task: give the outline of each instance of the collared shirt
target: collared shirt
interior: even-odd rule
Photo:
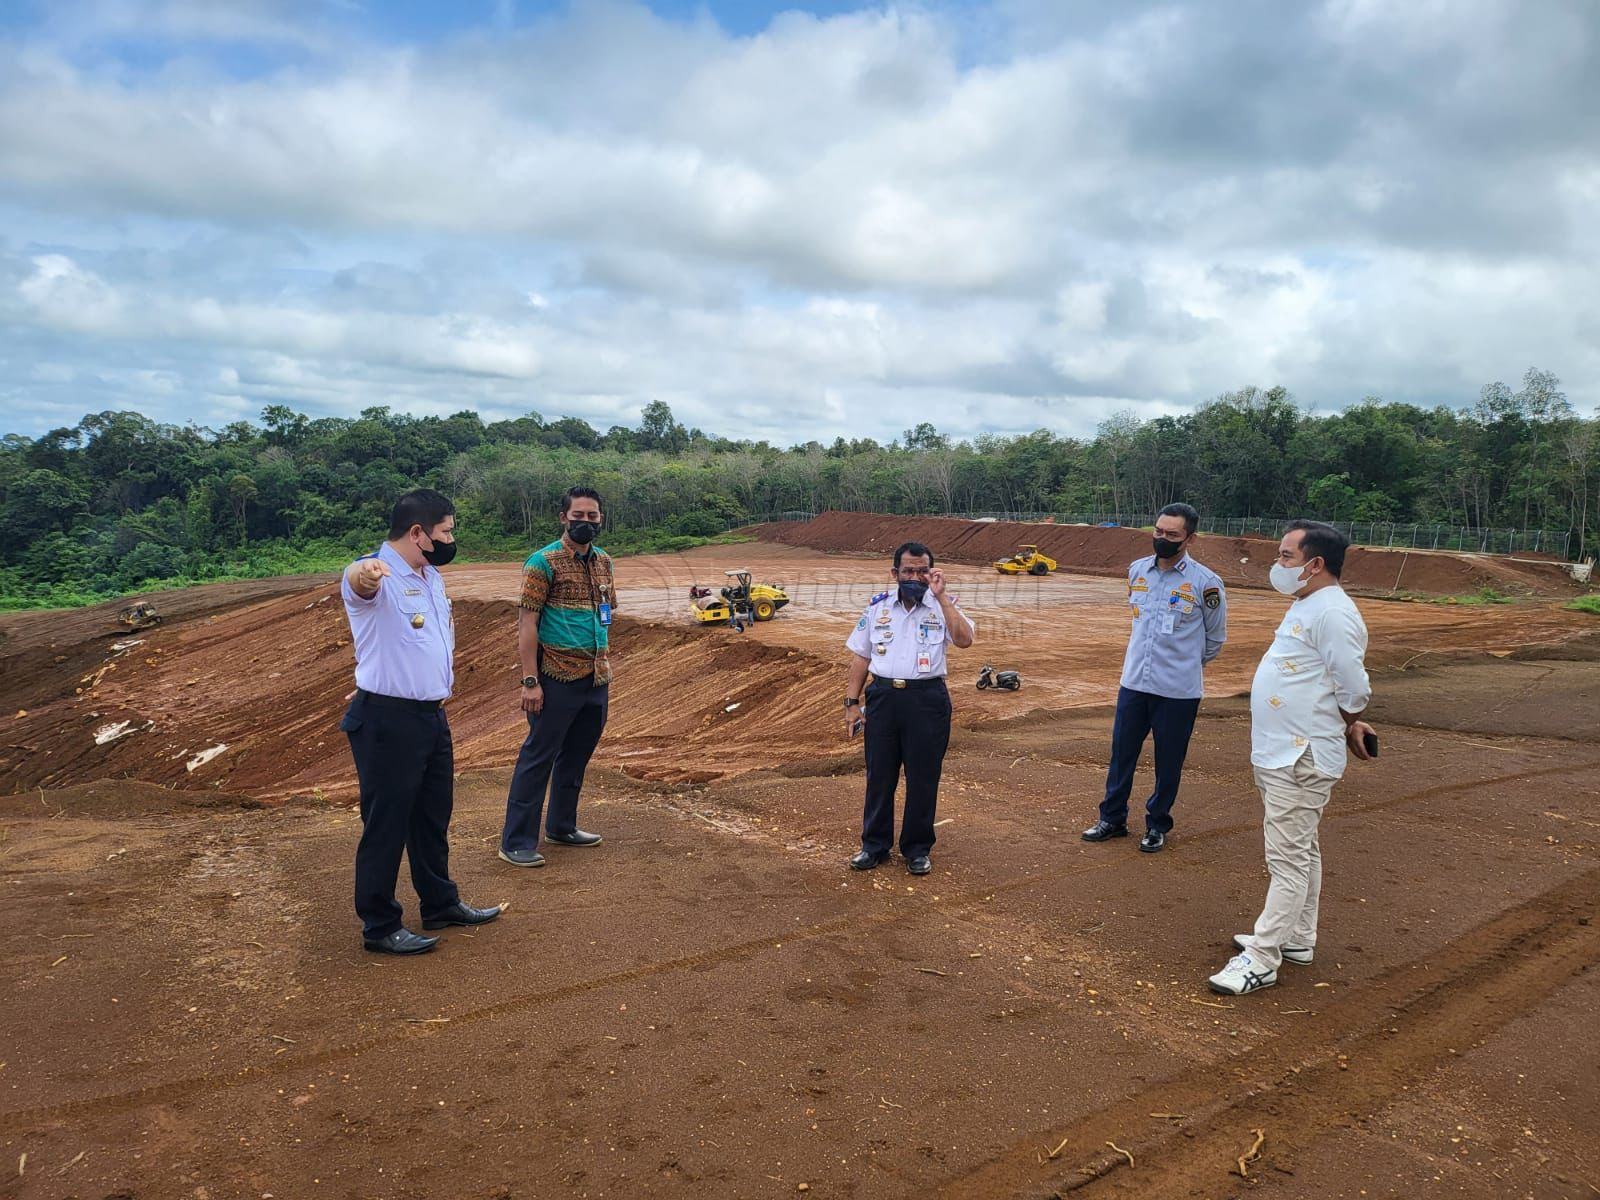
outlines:
[[[1227,609],[1225,588],[1219,575],[1185,554],[1174,566],[1164,568],[1159,558],[1153,555],[1133,561],[1128,572],[1128,602],[1133,621],[1121,679],[1122,687],[1174,699],[1199,699],[1203,694],[1203,666],[1217,656],[1226,640]]]
[[[356,659],[355,679],[357,687],[372,693],[414,700],[444,700],[453,690],[453,653],[455,642],[452,611],[439,570],[426,564],[420,573],[386,542],[373,555],[389,567],[391,574],[381,579],[377,594],[366,600],[353,591],[347,577],[341,577],[341,594],[350,624]]]
[[[1347,764],[1346,724],[1339,710],[1357,714],[1367,707],[1372,692],[1364,663],[1368,632],[1356,606],[1340,586],[1326,586],[1291,604],[1253,678],[1251,697],[1253,765],[1276,769],[1293,765],[1310,746],[1314,768],[1323,775],[1340,778]]]
[[[540,650],[539,670],[554,679],[569,683],[592,677],[595,687],[609,683],[613,677],[608,655],[608,626],[601,621],[601,605],[616,606],[612,558],[599,548],[592,545],[588,553],[580,555],[561,538],[533,553],[525,562],[519,606],[537,615]]]
[[[852,653],[869,659],[871,674],[878,679],[920,679],[942,677],[947,673],[946,656],[949,639],[948,624],[936,599],[929,593],[914,607],[909,609],[900,601],[897,589],[875,595],[845,643]],[[968,622],[976,632],[975,622],[968,617]]]

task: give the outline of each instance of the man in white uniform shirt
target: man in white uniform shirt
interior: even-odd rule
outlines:
[[[857,732],[857,721],[864,721],[866,790],[861,851],[850,860],[852,870],[870,870],[888,859],[894,840],[894,796],[903,766],[907,786],[899,848],[911,875],[930,873],[938,786],[949,738],[952,708],[945,681],[947,644],[965,648],[974,641],[974,626],[947,592],[944,579],[926,545],[909,541],[895,550],[891,572],[894,588],[874,596],[845,644],[853,655],[844,703],[847,735]]]
[[[1214,992],[1236,995],[1274,985],[1282,961],[1308,966],[1313,961],[1321,883],[1319,821],[1334,784],[1343,776],[1349,752],[1364,760],[1376,753],[1376,731],[1360,718],[1372,695],[1364,661],[1368,633],[1358,610],[1339,582],[1349,541],[1330,525],[1296,520],[1284,535],[1270,577],[1275,590],[1294,598],[1254,676],[1251,692],[1253,768],[1264,806],[1264,840],[1270,883],[1266,902],[1252,932],[1233,937],[1238,952],[1208,983]]]

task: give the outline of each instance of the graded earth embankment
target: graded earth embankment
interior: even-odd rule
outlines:
[[[0,749],[0,794],[124,778],[184,789],[218,789],[269,798],[328,791],[342,795],[353,787],[348,745],[336,726],[352,686],[349,627],[333,587],[323,585],[202,617],[180,618],[128,638],[65,638],[9,656],[0,700],[9,710],[7,737]],[[614,653],[628,664],[626,691],[647,701],[616,705],[607,734],[609,752],[636,778],[706,781],[757,762],[806,757],[835,723],[834,694],[814,682],[838,667],[798,648],[619,618],[613,634]],[[492,767],[513,761],[525,729],[517,709],[516,609],[509,601],[459,600],[454,605],[457,638],[456,691],[448,706],[457,764]]]
[[[829,552],[869,552],[887,554],[904,541],[919,541],[931,547],[939,559],[979,565],[1008,557],[1021,545],[1034,544],[1067,571],[1120,576],[1134,558],[1151,553],[1149,532],[1132,528],[968,520],[826,511],[810,521],[759,526],[754,531],[758,539]],[[1366,593],[1414,592],[1435,595],[1472,595],[1487,587],[1514,596],[1568,596],[1586,591],[1566,574],[1560,563],[1521,562],[1499,556],[1353,547],[1348,556],[1343,581],[1348,590]],[[1270,538],[1201,535],[1193,554],[1230,584],[1266,588],[1276,546]]]

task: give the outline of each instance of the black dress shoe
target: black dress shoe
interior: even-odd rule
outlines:
[[[570,846],[585,847],[599,845],[603,839],[600,835],[575,829],[569,833],[561,834],[546,832],[546,840]]]
[[[474,926],[490,922],[497,918],[502,911],[499,905],[486,908],[475,908],[459,901],[456,904],[423,921],[423,927],[430,930],[444,928],[450,926]]]
[[[1114,825],[1100,819],[1092,826],[1081,833],[1082,840],[1089,842],[1100,842],[1114,838],[1126,837],[1129,833],[1125,824]]]
[[[890,851],[872,852],[862,850],[849,860],[849,869],[861,871],[870,870],[889,859]]]
[[[1166,835],[1160,831],[1148,830],[1142,838],[1139,845],[1139,851],[1147,853],[1158,853],[1165,847]]]
[[[536,868],[544,865],[546,860],[542,854],[532,850],[507,850],[502,848],[497,851],[499,859],[520,867]]]
[[[907,869],[910,874],[919,876],[928,874],[932,871],[931,859],[926,854],[909,859],[907,863]]]
[[[403,927],[380,939],[363,939],[364,949],[372,952],[397,955],[408,955],[424,953],[433,950],[440,939],[433,937],[426,937],[415,934]]]

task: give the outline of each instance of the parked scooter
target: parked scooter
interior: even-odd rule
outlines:
[[[996,672],[991,665],[986,664],[982,667],[976,686],[979,690],[992,689],[1018,691],[1022,685],[1022,678],[1019,672],[1014,670],[1003,670]]]

